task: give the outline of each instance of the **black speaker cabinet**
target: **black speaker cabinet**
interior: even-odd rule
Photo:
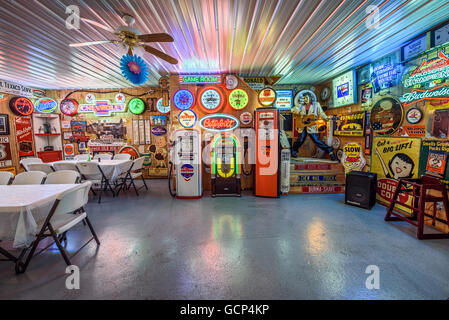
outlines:
[[[357,171],[353,171],[346,174],[345,203],[348,204],[367,209],[371,209],[374,205],[376,200],[376,194],[377,174],[375,173]]]

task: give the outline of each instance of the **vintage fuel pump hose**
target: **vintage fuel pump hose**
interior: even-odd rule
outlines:
[[[249,176],[252,174],[253,170],[253,165],[249,164],[250,168],[249,171],[246,171],[245,168],[245,159],[248,159],[248,147],[249,143],[248,141],[248,137],[244,137],[244,149],[243,156],[242,171],[244,175]]]
[[[173,166],[173,162],[171,161],[169,161],[169,165],[168,182],[168,186],[170,194],[172,197],[176,197],[176,192],[173,192],[172,185],[172,180]]]

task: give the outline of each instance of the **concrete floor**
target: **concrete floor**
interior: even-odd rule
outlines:
[[[93,200],[86,208],[103,244],[97,249],[93,241],[71,261],[81,269],[81,290],[69,290],[65,289],[65,263],[55,251],[46,252],[34,259],[25,274],[16,276],[11,263],[0,262],[0,299],[447,299],[449,295],[449,240],[418,241],[415,237],[415,229],[404,223],[385,223],[383,217],[386,209],[378,204],[370,211],[343,205],[343,195],[292,195],[278,199],[257,198],[247,195],[240,198],[217,198],[205,197],[199,200],[174,200],[168,195],[166,180],[152,180],[150,192],[143,191],[139,198],[132,193],[115,198],[106,197],[100,206]],[[364,272],[368,265],[377,265],[380,269],[380,290],[369,290],[364,286],[368,275]],[[69,235],[69,251],[73,251],[80,241],[90,236],[86,227],[79,225]]]

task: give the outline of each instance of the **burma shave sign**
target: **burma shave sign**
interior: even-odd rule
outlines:
[[[223,114],[215,114],[209,115],[201,118],[199,124],[204,130],[218,132],[231,131],[235,129],[239,126],[239,120],[231,115]]]
[[[449,99],[449,83],[444,84],[439,86],[432,89],[427,90],[419,89],[414,89],[409,93],[404,93],[400,99],[404,104],[406,106],[424,100],[430,100]]]

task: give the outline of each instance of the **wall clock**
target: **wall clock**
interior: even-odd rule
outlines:
[[[411,124],[416,124],[420,122],[422,120],[423,114],[422,110],[421,110],[418,108],[414,107],[414,108],[409,109],[406,114],[406,120]]]
[[[200,105],[204,112],[208,113],[212,113],[217,112],[223,107],[224,103],[225,102],[223,93],[218,89],[214,87],[205,87],[200,91],[199,95]]]
[[[78,108],[79,106],[77,101],[73,99],[65,99],[61,101],[60,106],[60,110],[63,114],[71,117],[75,116],[78,112]]]
[[[294,101],[294,105],[297,106],[303,104],[304,104],[304,94],[308,93],[309,94],[312,96],[312,103],[315,102],[317,102],[317,98],[315,93],[313,91],[309,90],[300,90],[295,96]]]
[[[352,70],[338,77],[333,79],[332,84],[333,97],[334,107],[340,107],[348,105],[355,104],[357,101],[356,78],[356,74],[355,70]]]
[[[246,91],[242,89],[234,89],[229,95],[229,103],[233,109],[237,110],[241,110],[245,108],[248,105],[249,99],[248,95]]]
[[[236,88],[238,84],[238,80],[236,76],[232,75],[227,75],[226,78],[226,87],[228,90],[232,90]]]
[[[265,107],[268,107],[273,105],[276,100],[276,91],[269,87],[266,87],[260,91],[258,95],[258,99],[260,104]]]
[[[32,114],[34,110],[34,106],[32,102],[27,98],[23,97],[15,97],[10,100],[9,104],[11,111],[17,115],[22,116],[28,116]]]
[[[327,101],[330,97],[331,91],[329,87],[324,87],[321,91],[321,92],[320,96],[322,101]]]
[[[139,98],[134,98],[130,100],[128,104],[128,108],[131,113],[137,115],[142,114],[145,110],[145,104],[143,100]]]
[[[166,114],[170,112],[170,103],[168,106],[164,106],[162,105],[163,101],[163,99],[161,98],[157,101],[156,105],[157,111],[161,113]]]
[[[176,107],[180,110],[184,110],[189,109],[193,106],[195,101],[194,96],[191,91],[190,91],[186,89],[181,89],[177,91],[176,92],[173,97],[173,101]]]

